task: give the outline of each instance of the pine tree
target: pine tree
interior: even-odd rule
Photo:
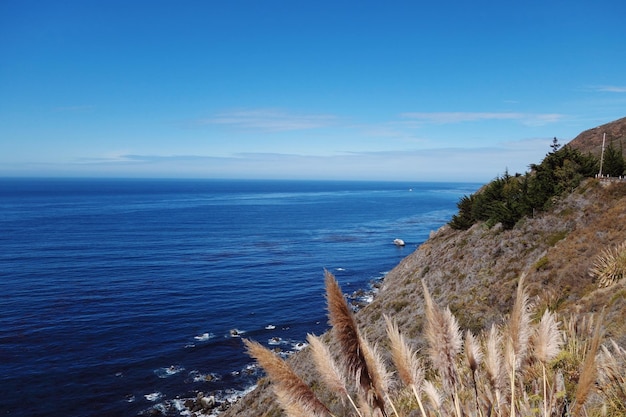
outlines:
[[[605,150],[603,168],[603,174],[613,177],[617,177],[623,175],[625,170],[626,166],[622,152],[622,146],[620,141],[620,149],[615,148],[611,142]]]
[[[551,145],[550,146],[552,150],[552,153],[556,153],[561,146],[558,142],[558,139],[555,137],[554,137]]]

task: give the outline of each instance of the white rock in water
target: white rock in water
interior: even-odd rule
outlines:
[[[210,396],[206,397],[202,397],[200,401],[203,408],[205,409],[209,409],[214,407],[215,405],[215,397],[213,396]]]

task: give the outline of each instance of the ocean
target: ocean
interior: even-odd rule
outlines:
[[[455,213],[459,198],[476,190],[480,185],[467,183],[296,181],[64,179],[0,179],[0,411],[9,416],[138,416],[159,411],[177,414],[183,400],[200,392],[213,394],[220,400],[235,397],[252,385],[261,373],[246,354],[240,337],[247,337],[287,353],[302,348],[307,333],[322,334],[327,328],[323,281],[325,268],[336,276],[346,294],[354,294],[354,301],[365,302],[378,281]],[[404,239],[406,247],[394,246],[394,238]]]

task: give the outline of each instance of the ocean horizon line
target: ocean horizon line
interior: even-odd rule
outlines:
[[[197,177],[156,176],[152,177],[146,176],[137,177],[129,176],[44,176],[40,175],[8,176],[4,176],[0,175],[0,180],[4,181],[7,180],[67,180],[86,181],[90,180],[123,181],[198,181],[216,182],[218,181],[231,182],[298,182],[302,183],[311,182],[344,183],[383,183],[387,184],[400,183],[404,183],[408,184],[413,183],[456,184],[482,184],[489,181],[477,181],[447,179],[445,180],[421,179],[412,180],[404,179],[347,179],[339,178],[335,179],[323,178],[241,178]]]

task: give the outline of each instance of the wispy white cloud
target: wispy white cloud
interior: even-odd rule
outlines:
[[[543,126],[547,124],[560,122],[567,117],[563,114],[551,113],[547,113],[545,114],[525,114],[521,121],[524,124],[528,126]]]
[[[304,130],[321,128],[333,125],[337,121],[337,117],[332,115],[316,114],[295,114],[280,110],[274,109],[252,109],[250,110],[239,110],[219,113],[211,117],[198,120],[195,124],[204,125],[221,125],[233,127],[233,128],[258,130],[266,132],[274,132]]]
[[[473,148],[455,147],[374,151],[355,151],[337,152],[329,155],[270,152],[254,152],[234,153],[226,156],[130,154],[89,158],[82,159],[58,168],[78,173],[86,170],[101,175],[117,175],[140,176],[153,175],[177,177],[212,178],[276,178],[331,179],[392,180],[434,180],[479,181],[488,180],[505,172],[525,172],[529,163],[536,163],[546,153],[547,140],[529,139]]]
[[[514,120],[526,125],[533,126],[539,126],[560,121],[565,115],[553,113],[540,114],[516,112],[407,112],[400,114],[401,118],[421,123],[442,124],[453,124],[467,122],[485,121]]]
[[[595,86],[597,87],[592,87],[593,90],[600,92],[622,93],[626,93],[626,86]]]
[[[94,105],[75,105],[73,106],[63,106],[55,107],[53,110],[56,112],[86,112],[94,110],[96,106]]]
[[[402,118],[420,121],[430,123],[444,124],[486,120],[503,120],[520,119],[523,117],[523,113],[506,112],[504,113],[490,112],[408,112],[400,114],[401,119]]]
[[[130,163],[141,162],[141,157],[123,151],[121,152],[111,152],[103,155],[97,156],[79,158],[73,161],[73,163],[78,164],[105,164],[126,163]]]
[[[196,161],[201,162],[205,162],[210,160],[223,159],[227,159],[222,157],[195,155],[150,155],[128,154],[120,154],[116,155],[110,155],[98,157],[88,157],[76,159],[73,163],[80,165],[82,164],[87,165],[123,165],[146,164],[151,164],[165,162],[187,163]]]

